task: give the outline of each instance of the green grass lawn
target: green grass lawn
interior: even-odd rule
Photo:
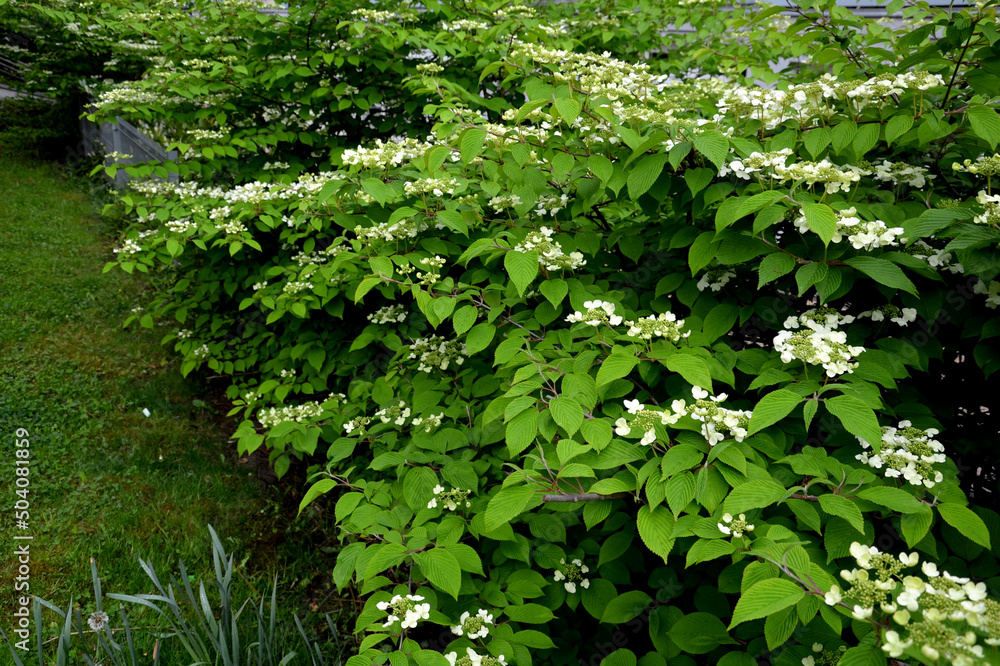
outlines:
[[[143,278],[116,271],[101,275],[111,256],[110,224],[99,217],[94,199],[77,184],[63,179],[52,167],[0,159],[0,432],[3,438],[0,490],[7,513],[0,522],[0,536],[10,549],[14,534],[31,534],[31,592],[64,608],[72,597],[85,614],[94,609],[89,560],[95,557],[105,592],[140,593],[154,591],[137,561],[141,556],[164,575],[182,559],[189,571],[208,576],[211,569],[211,545],[206,525],[211,523],[248,578],[261,587],[278,570],[296,608],[285,604],[282,610],[330,609],[329,572],[321,575],[323,552],[298,553],[286,543],[309,529],[294,523],[290,503],[265,488],[236,457],[235,444],[227,441],[232,424],[219,417],[226,404],[212,406],[211,391],[182,378],[170,352],[158,344],[164,330],[122,330],[121,323],[143,299]],[[14,432],[19,427],[30,431],[30,528],[23,532],[14,527]],[[0,557],[0,579],[8,589],[15,574],[15,557]],[[0,592],[0,617],[11,618],[15,594]],[[329,557],[333,544],[321,544]]]

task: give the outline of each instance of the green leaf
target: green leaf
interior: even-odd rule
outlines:
[[[859,399],[852,396],[842,395],[824,400],[824,404],[829,411],[838,418],[846,430],[869,443],[877,453],[880,447],[882,432],[874,411]]]
[[[463,133],[460,139],[460,152],[462,161],[467,164],[481,153],[484,145],[487,134],[486,131],[478,128],[470,128]]]
[[[549,402],[549,408],[553,418],[558,425],[566,430],[569,437],[572,437],[580,427],[584,419],[584,409],[575,399],[563,397],[558,397]]]
[[[975,134],[986,141],[990,145],[991,149],[995,149],[1000,141],[1000,118],[995,110],[982,105],[974,105],[967,110],[966,115]]]
[[[707,158],[717,169],[721,169],[729,153],[729,140],[722,134],[714,130],[707,130],[695,135],[693,142],[696,150]]]
[[[698,168],[685,171],[684,178],[692,194],[696,194],[709,185],[716,174],[714,170],[706,168]]]
[[[468,226],[464,218],[460,212],[456,211],[448,211],[446,210],[437,212],[437,218],[447,227],[452,230],[462,234],[468,237]]]
[[[634,590],[625,593],[610,601],[605,609],[601,622],[613,624],[622,624],[629,621],[638,616],[652,603],[652,598],[644,592],[638,590]]]
[[[813,231],[823,240],[824,244],[828,245],[836,232],[837,226],[837,217],[835,212],[828,206],[824,204],[808,203],[802,206],[805,217],[809,228]]]
[[[538,432],[539,412],[532,407],[520,413],[509,422],[506,427],[506,444],[512,456],[516,456],[533,443]]]
[[[699,235],[690,246],[688,261],[693,275],[702,268],[708,265],[715,257],[717,251],[721,243],[713,241],[715,233],[707,231]]]
[[[588,159],[588,167],[591,172],[600,179],[603,184],[606,184],[612,177],[614,171],[612,162],[605,156],[597,154],[593,154]]]
[[[705,361],[698,357],[679,353],[668,357],[665,362],[667,368],[679,374],[690,384],[712,391],[712,381],[709,369]],[[598,375],[598,384],[602,383]]]
[[[983,520],[967,507],[954,503],[943,502],[937,505],[938,511],[945,522],[957,529],[960,533],[976,543],[988,549],[991,547],[989,531]]]
[[[865,534],[864,525],[864,521],[860,510],[856,504],[850,500],[840,495],[829,494],[819,495],[819,504],[823,511],[832,516],[838,516],[845,520],[861,534]]]
[[[361,183],[363,189],[377,201],[381,204],[387,202],[392,195],[392,191],[380,180],[375,178],[365,178]]]
[[[773,652],[785,643],[791,636],[798,625],[799,620],[795,607],[789,607],[767,616],[765,622],[765,636],[768,649]]]
[[[563,279],[551,279],[543,282],[539,285],[539,290],[554,307],[558,307],[568,292],[568,285]]]
[[[466,338],[466,345],[470,356],[475,354],[487,348],[493,340],[496,332],[496,327],[492,324],[486,323],[482,323],[473,327],[469,332]]]
[[[903,515],[900,520],[901,530],[906,541],[908,547],[912,548],[924,538],[933,522],[933,511],[925,506],[923,510],[917,513]]]
[[[510,639],[511,642],[521,644],[533,649],[550,649],[556,647],[550,637],[541,632],[533,630],[523,630],[515,633]]]
[[[524,253],[516,250],[509,250],[504,257],[504,265],[519,294],[523,295],[527,288],[538,274],[538,254],[533,250]]]
[[[564,98],[554,100],[554,105],[560,116],[570,125],[580,114],[582,110],[582,104],[578,101],[574,99]]]
[[[530,603],[519,606],[508,606],[504,609],[504,613],[513,621],[535,624],[543,624],[552,620],[555,617],[551,610],[539,604]]]
[[[441,548],[434,548],[428,551],[414,555],[414,559],[417,563],[421,571],[434,586],[457,599],[461,584],[461,568],[458,561],[453,554]]]
[[[585,419],[581,425],[580,430],[586,442],[594,447],[599,451],[609,444],[612,438],[612,429],[611,424],[602,419]]]
[[[666,562],[674,543],[672,536],[675,521],[669,510],[661,505],[651,510],[648,505],[643,505],[638,512],[637,523],[639,534],[642,540],[650,550],[660,556]]]
[[[690,654],[705,654],[724,644],[736,644],[737,642],[730,637],[723,622],[716,615],[705,612],[695,612],[680,618],[671,628],[669,632],[670,639],[682,650]]]
[[[885,129],[885,134],[886,142],[890,144],[908,131],[912,126],[914,122],[914,117],[906,114],[892,116],[887,123]]]
[[[638,364],[639,360],[629,352],[622,353],[613,353],[603,361],[598,371],[596,382],[597,386],[599,387],[618,379],[626,377],[634,368]],[[615,349],[624,349],[619,347]]]
[[[806,132],[803,143],[814,160],[823,152],[830,143],[831,139],[831,133],[829,129],[825,127],[817,127]]]
[[[456,311],[453,317],[453,324],[456,334],[460,335],[469,330],[476,320],[478,311],[476,307],[471,305],[466,305]]]
[[[792,271],[796,264],[795,258],[783,252],[775,252],[764,257],[758,269],[759,277],[758,290],[766,284],[783,276]]]
[[[704,453],[695,445],[687,443],[673,445],[665,452],[661,460],[661,465],[662,473],[664,478],[669,478],[678,473],[692,468],[701,463],[704,458]]]
[[[858,130],[852,142],[856,157],[860,159],[872,149],[878,142],[880,131],[880,126],[876,124],[865,124],[858,128]]]
[[[730,492],[725,501],[725,512],[733,514],[739,514],[752,509],[766,507],[776,503],[784,497],[786,489],[783,485],[771,480],[757,479],[739,485]]]
[[[901,489],[888,486],[879,486],[866,489],[858,493],[859,498],[884,506],[893,511],[905,514],[922,512],[926,508],[914,496]]]
[[[501,490],[491,499],[487,507],[484,518],[486,532],[492,532],[501,526],[510,522],[525,509],[534,496],[534,490],[526,486],[511,486]]]
[[[782,420],[804,399],[800,396],[785,389],[779,389],[764,396],[753,409],[748,429],[748,433],[752,435],[761,430]]]
[[[806,594],[799,586],[790,581],[778,578],[773,578],[760,581],[744,592],[737,603],[729,629],[749,620],[765,617],[797,603]]]
[[[637,662],[634,653],[630,650],[622,648],[614,651],[606,657],[600,662],[600,666],[636,666]]]
[[[899,267],[885,259],[867,256],[857,256],[844,262],[883,285],[904,290],[910,294],[917,295],[916,287],[905,275]]]
[[[630,171],[627,180],[629,196],[632,200],[636,200],[654,184],[659,177],[667,161],[667,155],[660,153],[647,156],[638,161]]]

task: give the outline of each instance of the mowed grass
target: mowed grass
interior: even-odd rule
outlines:
[[[2,439],[0,540],[13,552],[14,534],[31,535],[30,592],[65,609],[71,597],[85,615],[94,609],[89,560],[95,557],[104,591],[133,594],[154,592],[137,559],[150,561],[164,580],[182,559],[189,572],[211,578],[211,542],[206,526],[211,523],[243,572],[253,570],[253,584],[263,590],[279,565],[284,567],[282,582],[306,588],[310,566],[281,563],[274,550],[289,526],[289,514],[235,458],[235,444],[227,441],[231,424],[220,418],[205,390],[181,378],[171,352],[158,344],[164,330],[123,330],[121,325],[133,307],[144,302],[144,279],[115,270],[102,275],[103,267],[112,257],[108,223],[101,219],[90,194],[59,176],[52,167],[0,159],[0,435]],[[14,438],[19,427],[30,432],[30,528],[18,531],[14,523]],[[7,552],[0,560],[0,618],[7,633],[15,602],[16,558]]]

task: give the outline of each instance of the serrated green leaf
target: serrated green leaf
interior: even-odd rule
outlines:
[[[744,592],[737,603],[729,629],[747,621],[765,617],[797,603],[805,594],[801,587],[787,580],[776,578],[772,578],[757,583]]]
[[[753,409],[748,431],[750,435],[778,422],[789,414],[796,406],[802,402],[802,397],[785,389],[779,389],[764,396]]]
[[[538,274],[538,254],[533,250],[524,253],[516,250],[510,250],[505,254],[504,265],[512,281],[520,294],[524,294],[527,288]]]

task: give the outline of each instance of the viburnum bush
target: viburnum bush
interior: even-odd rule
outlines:
[[[344,545],[331,576],[338,587],[355,586],[366,601],[356,620],[362,647],[351,666],[370,664],[754,664],[998,663],[1000,515],[963,493],[956,455],[989,467],[991,445],[962,427],[993,401],[980,387],[998,367],[1000,200],[991,183],[1000,170],[1000,49],[995,0],[953,13],[896,0],[897,25],[862,18],[834,5],[720,7],[714,4],[599,5],[364,7],[302,2],[282,21],[227,2],[156,24],[164,55],[141,81],[105,91],[99,116],[124,115],[149,122],[172,116],[186,127],[177,164],[128,167],[134,175],[179,171],[182,182],[142,181],[121,198],[137,217],[110,266],[155,273],[164,289],[131,323],[167,323],[185,373],[205,368],[231,376],[240,452],[266,448],[280,476],[301,459],[314,472],[304,503],[327,502]],[[210,20],[234,11],[245,31]],[[784,57],[795,62],[778,74],[770,66]]]

